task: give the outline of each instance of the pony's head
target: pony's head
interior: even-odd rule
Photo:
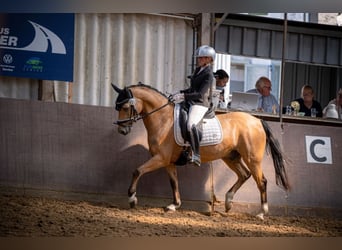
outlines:
[[[113,84],[112,85],[113,89],[119,94],[116,100],[115,107],[119,113],[119,117],[118,121],[113,124],[118,124],[118,132],[125,135],[129,133],[134,122],[138,120],[143,119],[149,116],[154,113],[159,111],[171,104],[173,109],[173,103],[170,97],[166,97],[164,94],[153,88],[148,85],[142,84],[140,81],[138,84],[121,89]],[[166,112],[169,114],[171,112]]]
[[[121,89],[113,84],[112,85],[113,89],[119,94],[116,100],[115,105],[115,109],[119,112],[118,121],[114,123],[118,125],[118,132],[126,136],[129,132],[130,133],[133,122],[135,122],[138,118],[139,120],[139,111],[137,110],[136,103],[136,99],[134,98],[132,93],[130,89],[126,87],[122,89]]]

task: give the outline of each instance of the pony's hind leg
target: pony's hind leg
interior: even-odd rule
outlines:
[[[261,212],[256,216],[260,218],[261,219],[265,218],[263,216],[268,214],[267,191],[267,180],[264,175],[262,171],[262,168],[261,161],[255,161],[257,160],[248,162],[249,169],[256,183],[260,193],[261,205]]]
[[[181,206],[181,202],[179,190],[178,179],[177,174],[177,170],[175,165],[170,165],[166,167],[166,169],[170,179],[170,183],[172,188],[173,194],[173,203],[167,206],[166,209],[166,210],[171,211],[175,211]]]
[[[261,170],[261,163],[260,165],[260,169],[259,167],[257,173],[253,172],[252,173],[253,177],[255,180],[260,193],[261,203],[261,211],[258,215],[257,213],[257,217],[263,220],[264,219],[264,215],[267,215],[269,210],[267,200],[267,180]]]
[[[244,162],[239,154],[236,152],[231,154],[229,158],[224,158],[225,163],[238,175],[238,179],[235,183],[229,190],[226,194],[225,201],[225,207],[227,212],[231,209],[232,205],[232,201],[234,196],[237,191],[245,182],[252,175],[256,183],[260,193],[261,203],[261,212],[256,216],[263,219],[264,215],[268,214],[267,191],[267,181],[262,172],[261,167],[261,162],[249,162],[247,166],[245,162]]]
[[[235,194],[242,185],[248,180],[251,175],[248,169],[243,161],[242,162],[241,155],[236,151],[232,151],[228,157],[222,159],[236,174],[238,178],[236,182],[234,184],[227,192],[225,196],[225,209],[227,213],[232,207],[232,204],[233,198]]]

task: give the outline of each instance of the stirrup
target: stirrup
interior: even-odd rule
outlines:
[[[200,156],[196,154],[192,154],[192,156],[190,162],[194,164],[195,166],[200,167],[201,165],[201,161]]]

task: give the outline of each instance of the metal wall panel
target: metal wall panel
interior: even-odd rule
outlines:
[[[38,80],[33,79],[21,78],[2,76],[0,76],[0,98],[3,97],[11,98],[26,99],[37,99],[38,97]]]
[[[283,33],[283,21],[275,19],[251,16],[230,14],[223,24],[220,26],[215,34],[215,47],[219,52],[234,55],[261,57],[280,60],[282,57]],[[286,60],[316,64],[322,64],[336,66],[342,66],[342,28],[337,26],[310,24],[301,22],[289,21],[288,26],[286,49],[285,58]]]
[[[106,106],[111,106],[115,97],[110,85],[112,82],[122,87],[126,85],[136,84],[140,81],[150,85],[164,92],[171,92],[175,89],[183,88],[186,81],[186,76],[191,73],[192,38],[193,34],[191,25],[185,20],[167,17],[143,14],[78,14],[76,20],[75,82],[73,84],[73,93],[72,102],[76,103]]]
[[[111,82],[115,83],[122,87],[126,85],[135,84],[140,81],[154,87],[163,92],[171,92],[185,87],[187,82],[186,76],[191,73],[193,34],[191,20],[166,16],[143,14],[82,14],[75,15],[75,41],[74,64],[74,81],[71,86],[73,92],[69,94],[68,84],[54,81],[56,101],[67,102],[68,96],[72,94],[71,103],[107,106],[112,106],[116,95],[111,88]],[[38,93],[38,80],[33,79],[0,77],[0,97],[5,97],[25,99],[37,99]]]

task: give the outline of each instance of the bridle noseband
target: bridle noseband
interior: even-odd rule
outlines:
[[[130,98],[129,100],[124,102],[123,104],[127,103],[128,102],[130,107],[129,118],[118,120],[115,122],[113,123],[120,126],[121,126],[126,123],[131,122],[126,126],[132,127],[133,122],[135,122],[141,119],[141,115],[139,115],[136,109],[136,102],[135,98]],[[118,111],[119,111],[122,109],[120,108]]]

